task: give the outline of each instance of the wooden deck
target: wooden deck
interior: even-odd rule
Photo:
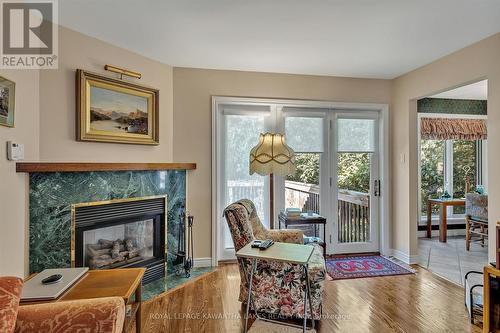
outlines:
[[[369,278],[325,282],[324,305],[324,318],[320,323],[318,332],[385,332],[482,332],[479,328],[470,324],[463,301],[463,291],[460,287],[416,266],[417,274],[400,276]],[[240,280],[239,272],[236,264],[227,264],[185,286],[146,302],[143,305],[143,332],[241,332],[242,322],[240,318],[242,312],[241,305],[237,300]]]

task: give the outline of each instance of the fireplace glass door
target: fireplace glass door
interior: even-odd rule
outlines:
[[[92,269],[101,269],[114,268],[130,264],[136,262],[154,258],[154,219],[149,219],[135,222],[88,230],[83,232],[83,254],[85,265]]]

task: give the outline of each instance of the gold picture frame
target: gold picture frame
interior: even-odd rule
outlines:
[[[153,145],[159,145],[159,90],[86,71],[78,69],[76,73],[76,94],[77,98],[76,131],[76,140],[85,141]]]
[[[15,82],[12,81],[0,76],[0,125],[8,127],[14,127],[14,122],[15,100]]]

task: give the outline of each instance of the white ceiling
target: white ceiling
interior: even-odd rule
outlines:
[[[487,100],[488,80],[484,80],[476,83],[460,87],[437,94],[428,97],[435,98],[460,99],[483,100]]]
[[[262,0],[59,0],[60,24],[173,66],[342,76],[380,78],[394,78],[500,31],[500,1],[494,0]]]

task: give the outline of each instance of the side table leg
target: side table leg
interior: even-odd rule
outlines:
[[[136,314],[136,333],[141,333],[142,327],[142,321],[141,323],[142,317],[142,281],[141,281],[135,292],[135,302],[138,302],[138,308]]]
[[[326,258],[327,252],[327,248],[326,231],[326,222],[323,226],[323,232],[324,236],[323,240],[324,244],[323,253],[325,260]]]
[[[432,236],[432,204],[430,200],[429,199],[427,206],[427,238],[431,238]]]
[[[306,278],[306,283],[307,293],[309,301],[309,306],[311,318],[312,325],[312,329],[315,329],[315,322],[313,313],[313,309],[311,293],[310,280],[309,274],[308,267],[307,265],[304,266],[305,270]],[[304,309],[306,309],[306,304],[304,304]]]
[[[256,269],[256,259],[253,259],[250,273],[248,291],[248,295],[246,309],[245,320],[244,333],[247,333],[248,329],[248,320],[249,316],[251,299],[252,291],[252,286],[254,273]]]
[[[446,243],[447,241],[447,205],[443,204],[441,206],[441,213],[439,237],[440,242],[442,242]]]
[[[307,328],[307,312],[308,294],[307,279],[307,275],[304,278],[305,282],[304,293],[304,309],[303,328],[303,333],[305,333]],[[306,267],[307,266],[303,265],[303,274],[307,274],[306,271],[307,273]]]

